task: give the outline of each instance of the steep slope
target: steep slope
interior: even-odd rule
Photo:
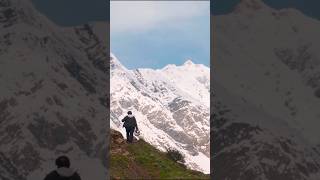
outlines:
[[[0,169],[11,169],[0,175],[3,179],[11,179],[15,177],[19,179],[40,179],[54,168],[54,160],[58,155],[67,154],[72,160],[74,167],[79,169],[80,174],[85,178],[89,178],[89,161],[97,166],[94,174],[101,178],[106,176],[106,132],[108,125],[106,118],[107,101],[105,92],[108,75],[106,47],[94,32],[93,23],[71,28],[62,28],[57,26],[36,11],[29,0],[0,0],[0,24],[1,28],[0,37],[0,57],[1,61],[0,72],[1,95],[0,102],[0,135],[0,144],[1,154]]]
[[[319,114],[318,107],[320,102],[317,96],[319,81],[319,53],[317,49],[319,45],[318,37],[320,25],[319,21],[306,17],[298,11],[293,9],[289,9],[275,10],[268,7],[259,0],[251,1],[247,0],[238,5],[234,12],[226,15],[216,17],[216,33],[218,34],[215,47],[217,52],[216,58],[221,60],[215,62],[217,80],[222,83],[225,87],[236,94],[240,95],[258,107],[259,106],[272,116],[289,121],[301,130],[306,129],[303,133],[315,142],[319,141],[319,133],[318,129],[315,125],[318,121]]]
[[[216,81],[214,87],[216,93],[214,97],[215,103],[212,109],[214,120],[211,125],[212,129],[213,143],[211,144],[212,152],[212,159],[213,177],[217,179],[311,179],[319,179],[320,175],[320,156],[302,135],[296,130],[290,127],[287,122],[273,117],[241,98],[232,94],[218,83]]]
[[[213,176],[218,179],[320,179],[320,162],[318,150],[319,138],[318,123],[319,113],[318,109],[320,101],[317,97],[317,91],[319,84],[319,53],[316,48],[320,45],[318,41],[320,22],[305,16],[297,10],[291,9],[274,10],[259,0],[244,0],[237,5],[232,13],[215,17],[215,30],[217,34],[214,47],[216,61],[214,63],[215,70],[213,83],[214,89],[212,112],[214,112],[211,123],[213,140],[212,149]]]
[[[133,144],[127,144],[121,134],[122,133],[112,130],[111,131],[111,147],[110,151],[111,155],[110,168],[111,179],[125,179],[129,178],[134,179],[210,179],[209,175],[206,175],[199,172],[190,170],[181,164],[175,162],[167,157],[166,154],[156,149],[151,145],[147,143],[141,139]]]
[[[133,111],[137,119],[139,128],[142,130],[142,137],[148,142],[162,150],[169,146],[179,149],[186,157],[186,163],[191,168],[203,171],[209,173],[209,107],[198,98],[181,88],[174,83],[177,79],[171,78],[174,76],[170,72],[180,73],[182,77],[188,73],[194,76],[190,81],[198,84],[194,89],[190,88],[188,90],[199,94],[204,93],[203,97],[209,95],[209,89],[203,90],[208,87],[206,83],[209,79],[209,73],[208,68],[196,65],[189,67],[189,65],[176,68],[176,70],[165,68],[164,70],[142,69],[130,70],[126,69],[114,55],[111,55],[111,128],[118,130],[124,134],[121,121],[128,110]],[[179,69],[190,69],[202,72],[201,77],[205,74],[205,81],[197,80],[197,73],[183,71]]]

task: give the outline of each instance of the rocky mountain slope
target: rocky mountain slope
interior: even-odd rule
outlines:
[[[209,83],[210,79],[209,74],[209,68],[203,65],[195,64],[190,60],[185,62],[182,66],[170,65],[158,70],[150,69],[141,69],[129,70],[121,64],[115,56],[111,54],[111,115],[111,128],[120,131],[125,135],[125,131],[122,127],[121,119],[125,116],[128,110],[132,110],[137,119],[139,128],[141,131],[141,136],[149,143],[161,150],[165,150],[166,147],[172,147],[177,149],[183,153],[186,157],[186,165],[193,169],[208,173],[210,168],[209,157],[209,145],[210,141],[209,132]]]
[[[216,38],[214,44],[214,68],[213,91],[212,120],[211,124],[212,130],[212,164],[214,177],[218,179],[319,179],[320,175],[319,142],[318,120],[320,116],[318,108],[320,104],[320,99],[318,98],[320,63],[318,47],[320,46],[319,35],[320,21],[307,17],[295,9],[285,9],[277,10],[268,6],[260,0],[242,0],[231,13],[214,17]]]
[[[110,152],[111,157],[110,164],[110,171],[111,179],[175,179],[208,179],[211,177],[199,172],[187,169],[184,165],[175,162],[169,158],[165,153],[158,150],[154,147],[141,139],[133,144],[127,144],[121,133],[113,130],[111,130],[110,135],[111,139]]]
[[[73,167],[77,169],[81,176],[88,179],[104,179],[107,175],[106,169],[107,131],[109,125],[106,115],[107,104],[106,93],[108,77],[108,60],[107,51],[101,35],[96,34],[98,27],[107,29],[107,25],[86,24],[81,26],[66,28],[59,27],[37,12],[29,0],[0,0],[0,24],[1,28],[0,35],[0,90],[1,94],[0,101],[0,179],[42,179],[44,175],[54,168],[54,160],[58,155],[65,154],[69,156],[72,161]]]

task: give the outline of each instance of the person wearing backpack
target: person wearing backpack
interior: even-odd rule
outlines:
[[[55,163],[57,167],[57,169],[52,171],[52,172],[47,175],[44,180],[81,180],[81,179],[78,173],[72,169],[70,167],[70,161],[68,157],[66,156],[61,156],[56,159]]]
[[[123,127],[127,128],[126,129],[127,141],[128,143],[132,143],[133,141],[133,135],[134,131],[138,132],[138,128],[136,120],[134,116],[133,116],[131,111],[128,111],[126,116],[122,119],[122,122],[124,122]]]

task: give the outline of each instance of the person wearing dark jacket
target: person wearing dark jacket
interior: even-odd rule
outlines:
[[[133,116],[131,111],[128,111],[128,115],[123,118],[122,121],[123,123],[124,121],[123,127],[127,128],[126,129],[127,141],[128,143],[132,143],[133,141],[133,136],[134,130],[138,131],[138,128],[136,120],[134,116]]]
[[[81,180],[79,174],[70,168],[70,161],[68,157],[66,156],[61,156],[56,159],[55,163],[57,167],[57,169],[53,171],[46,176],[44,180]]]

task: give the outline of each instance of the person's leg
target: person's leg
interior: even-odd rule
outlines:
[[[130,131],[129,135],[130,133],[130,142],[133,142],[133,136],[134,128],[131,128]]]
[[[125,141],[129,142],[130,140],[130,128],[126,128],[126,134],[127,140]]]

